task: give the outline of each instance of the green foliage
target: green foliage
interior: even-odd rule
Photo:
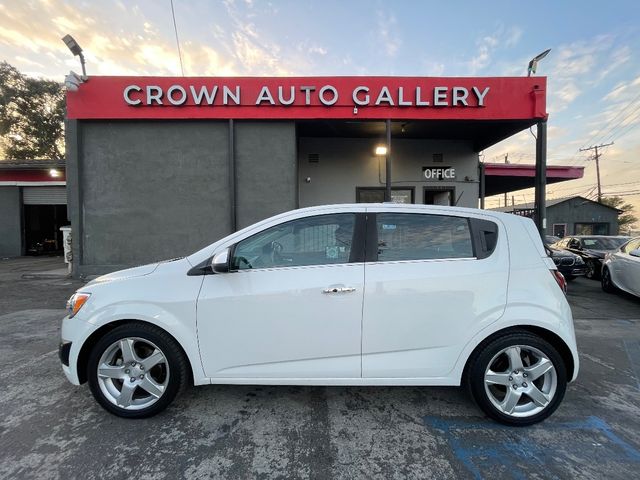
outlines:
[[[603,197],[601,201],[602,204],[624,211],[618,217],[619,229],[622,231],[631,228],[638,220],[633,211],[633,205],[624,202],[624,198],[619,196],[614,196],[610,197]]]
[[[64,156],[64,133],[65,99],[63,86],[59,83],[50,80],[31,78],[24,75],[4,60],[0,65],[0,139],[4,152],[2,156],[7,159],[18,160],[43,159],[61,160]]]

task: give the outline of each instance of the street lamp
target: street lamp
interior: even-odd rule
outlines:
[[[535,74],[536,72],[538,62],[547,56],[551,49],[548,49],[538,55],[531,60],[528,65],[528,77],[530,77],[532,73]]]
[[[75,56],[79,56],[81,62],[82,72],[83,78],[87,79],[86,78],[85,60],[82,51],[82,49],[75,39],[71,35],[67,34],[62,39],[71,52]]]

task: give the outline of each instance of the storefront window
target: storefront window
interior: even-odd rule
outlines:
[[[356,187],[356,203],[383,203],[385,200],[385,187]],[[391,202],[401,204],[410,204],[414,203],[414,188],[392,187],[391,196]]]
[[[575,223],[575,235],[609,235],[609,223]]]

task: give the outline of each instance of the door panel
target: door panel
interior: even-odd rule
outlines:
[[[364,214],[336,212],[299,218],[270,226],[241,240],[233,247],[230,262],[231,272],[205,276],[198,302],[198,337],[205,372],[208,377],[243,378],[359,378],[361,374],[361,327],[364,284]]]
[[[464,346],[474,334],[502,316],[506,303],[508,275],[508,253],[503,235],[498,235],[498,244],[491,255],[481,260],[474,258],[434,258],[427,260],[410,260],[367,263],[363,318],[363,378],[421,378],[446,376],[454,366]],[[446,232],[438,249],[428,242],[417,245],[428,255],[453,256],[463,257],[467,247],[461,246],[460,236],[447,243],[444,238],[451,238],[451,232]],[[387,258],[400,257],[404,254],[417,255],[416,243],[412,241],[403,252],[389,252]],[[378,233],[383,229],[390,231],[400,230],[393,222],[381,225],[378,220]],[[419,232],[409,231],[397,235],[403,239],[420,238]],[[378,248],[385,248],[394,242],[378,239]],[[439,225],[436,234],[428,236],[430,241],[442,233],[443,225]],[[454,238],[460,231],[461,225],[452,225]]]
[[[364,272],[363,263],[338,265],[251,270],[206,276],[198,302],[198,334],[203,364],[207,377],[265,378],[344,378],[361,377],[361,324]],[[356,289],[349,292],[323,293],[325,289],[336,286]]]

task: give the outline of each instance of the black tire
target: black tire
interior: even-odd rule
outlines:
[[[610,272],[608,268],[604,267],[602,272],[601,283],[602,290],[607,293],[615,293],[617,289],[612,281]]]
[[[102,337],[96,344],[90,353],[87,366],[87,376],[90,389],[94,397],[101,406],[112,414],[125,418],[146,418],[157,414],[164,410],[185,388],[189,378],[189,364],[182,350],[175,340],[166,332],[159,328],[147,323],[137,322],[123,325],[115,328]],[[160,349],[166,360],[161,363],[157,368],[165,368],[167,373],[166,385],[161,395],[149,406],[141,409],[131,410],[117,405],[110,400],[101,389],[98,374],[98,365],[103,355],[108,349],[113,348],[114,343],[127,338],[137,338],[136,345],[139,343],[145,346],[144,340],[149,342]],[[117,386],[120,379],[113,382]],[[151,370],[143,373],[151,374]],[[134,386],[134,392],[139,390]],[[147,393],[143,389],[141,393]]]
[[[586,262],[587,268],[587,272],[585,273],[585,277],[589,279],[596,280],[600,278],[599,268],[600,266],[599,262],[595,260],[587,260]]]
[[[515,426],[528,426],[542,421],[550,416],[559,406],[565,394],[567,382],[566,366],[562,357],[550,343],[538,336],[525,331],[515,331],[487,341],[482,344],[474,351],[467,364],[465,382],[475,402],[486,415],[495,420],[506,425]],[[555,367],[556,379],[555,395],[542,410],[529,416],[516,416],[507,414],[498,409],[492,402],[485,388],[485,373],[489,366],[489,362],[501,351],[511,346],[519,346],[532,347],[542,352]],[[523,401],[531,401],[525,393]]]

